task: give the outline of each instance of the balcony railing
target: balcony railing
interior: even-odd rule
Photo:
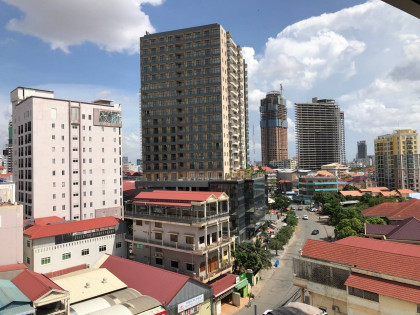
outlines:
[[[132,218],[147,219],[151,219],[175,222],[184,223],[202,223],[213,220],[225,217],[229,217],[229,212],[214,213],[216,212],[208,212],[209,214],[205,217],[200,217],[184,216],[165,214],[144,212],[142,211],[135,211],[135,212],[125,210],[125,217]]]

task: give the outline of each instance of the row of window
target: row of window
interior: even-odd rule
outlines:
[[[202,69],[202,68],[191,70],[179,70],[175,73],[176,72],[169,72],[167,75],[166,73],[147,75],[147,74],[142,76],[142,82],[148,82],[160,80],[168,78],[171,79],[177,79],[197,77],[201,77],[204,75],[211,75],[216,74],[216,75],[221,73],[220,67],[216,67],[212,68],[208,68]],[[154,71],[158,71],[157,70],[156,66],[152,66],[154,67]]]
[[[170,174],[166,173],[160,174],[158,173],[153,176],[149,174],[145,174],[147,182],[152,180],[152,178],[157,181],[163,180],[164,181],[172,180],[182,180],[183,178],[183,174],[171,173]],[[222,179],[224,173],[220,172],[207,172],[207,177],[206,177],[206,173],[201,173],[201,172],[197,174],[195,173],[190,173],[189,177],[192,181],[196,178],[200,180],[210,179]]]

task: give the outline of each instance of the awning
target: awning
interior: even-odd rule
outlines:
[[[235,289],[239,290],[243,288],[249,284],[248,280],[246,279],[244,280],[235,286]]]
[[[191,207],[191,203],[186,203],[168,202],[158,202],[146,201],[136,200],[132,202],[134,203],[132,204],[136,204],[153,205],[164,206],[183,207]]]

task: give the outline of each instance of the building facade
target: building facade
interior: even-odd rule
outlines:
[[[23,263],[23,238],[22,234],[23,226],[23,206],[16,203],[9,203],[5,202],[0,205],[0,249],[3,254],[0,255],[0,266],[12,264]],[[13,194],[14,192],[14,186],[13,188]]]
[[[419,191],[420,169],[420,160],[418,138],[418,133],[414,130],[408,129],[406,130],[397,130],[390,134],[380,136],[374,141],[375,151],[375,159],[376,173],[378,186],[383,186],[387,187],[391,190],[396,189],[410,189],[414,191]]]
[[[78,220],[110,215],[122,217],[121,126],[121,106],[105,99],[89,103],[54,98],[53,92],[19,87],[11,92],[13,123],[13,168],[14,178],[17,184],[17,201],[23,204],[25,218],[35,218],[55,215],[70,220]]]
[[[357,159],[366,159],[367,157],[367,148],[366,141],[364,140],[357,142]]]
[[[270,161],[282,161],[288,158],[288,153],[287,130],[288,125],[287,120],[287,114],[286,99],[282,97],[282,93],[274,91],[267,93],[266,98],[261,100],[260,111],[261,144],[262,158],[262,165],[267,166]]]
[[[126,230],[124,222],[119,219],[112,217],[105,217],[75,221],[65,221],[57,217],[48,217],[46,218],[36,219],[28,223],[23,233],[23,258],[24,262],[30,270],[41,273],[49,273],[68,268],[84,265],[92,266],[106,253],[126,258],[127,254],[127,246],[124,238]]]
[[[334,100],[313,98],[311,103],[295,103],[296,135],[298,160],[299,168],[314,170],[320,170],[322,165],[333,163],[345,163],[345,145],[344,122],[344,113],[340,111],[340,107]]]
[[[141,72],[141,120],[143,172],[146,180],[156,180],[223,179],[233,170],[247,168],[248,140],[247,70],[241,47],[235,44],[230,33],[225,31],[219,23],[191,28],[146,35],[140,39]]]
[[[231,271],[231,245],[235,239],[230,235],[229,220],[229,198],[225,193],[219,192],[162,191],[154,191],[139,193],[128,206],[125,214],[127,219],[133,220],[133,234],[126,237],[127,242],[132,244],[134,260],[173,271],[188,275],[203,282],[207,282],[223,274]]]
[[[298,186],[299,188],[299,196],[301,200],[306,204],[312,202],[314,195],[318,192],[323,191],[334,192],[338,192],[338,181],[337,177],[333,176],[326,176],[315,174],[310,174],[299,178]]]
[[[12,137],[13,133],[12,121],[9,121],[8,130],[8,142],[5,149],[3,151],[3,156],[7,158],[6,161],[7,159],[6,169],[7,167],[7,173],[11,173],[13,170],[13,141]]]

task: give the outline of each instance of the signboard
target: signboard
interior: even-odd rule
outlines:
[[[246,279],[246,274],[244,273],[236,277],[236,278],[235,284],[237,284],[241,281],[245,279]]]
[[[198,296],[186,301],[182,303],[178,304],[178,313],[182,312],[204,302],[204,294],[202,294]]]

